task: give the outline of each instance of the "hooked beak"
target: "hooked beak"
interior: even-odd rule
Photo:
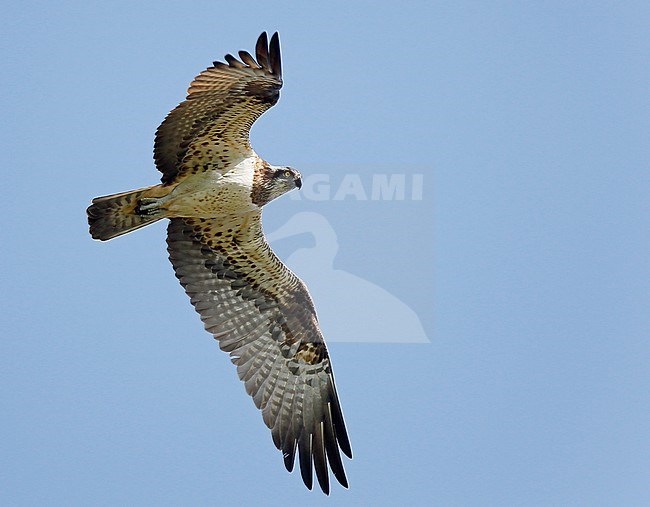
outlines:
[[[302,186],[302,181],[300,177],[294,179],[294,182],[297,188],[300,189]]]

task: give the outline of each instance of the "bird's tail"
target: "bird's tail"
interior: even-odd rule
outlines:
[[[164,213],[155,210],[143,212],[141,208],[141,199],[159,193],[154,191],[161,185],[154,186],[106,196],[98,197],[92,200],[92,205],[87,209],[87,213],[91,236],[102,241],[111,239],[150,224],[164,217]]]

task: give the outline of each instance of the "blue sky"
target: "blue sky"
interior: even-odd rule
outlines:
[[[14,505],[259,505],[330,505],[647,505],[650,501],[649,307],[650,81],[649,6],[643,2],[435,2],[292,4],[285,2],[26,2],[6,4],[0,25],[3,174],[3,353],[0,358],[1,436],[0,501]],[[252,48],[262,30],[281,32],[285,84],[280,102],[255,125],[251,138],[256,151],[270,162],[298,167],[305,176],[328,175],[326,198],[278,199],[264,214],[266,230],[279,230],[295,216],[320,216],[336,236],[337,251],[322,276],[352,281],[371,298],[367,313],[346,304],[347,314],[333,305],[352,293],[348,286],[319,287],[336,377],[355,457],[345,462],[351,489],[334,486],[330,497],[305,490],[297,473],[288,475],[267,431],[229,361],[204,330],[166,260],[164,223],[104,244],[89,239],[84,210],[92,197],[152,184],[160,178],[152,162],[152,139],[159,122],[183,97],[191,77],[227,52]],[[297,262],[322,249],[316,234],[298,230],[274,242],[277,252],[318,281],[318,269]],[[409,183],[422,174],[421,198],[371,199],[376,175],[397,175]],[[396,312],[372,311],[379,295],[416,315],[427,343],[412,343],[391,329],[403,322]],[[387,336],[361,340],[359,335],[379,322]]]

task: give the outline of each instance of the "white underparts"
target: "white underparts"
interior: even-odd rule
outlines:
[[[256,155],[244,159],[230,170],[224,173],[217,171],[204,171],[187,176],[174,190],[163,199],[162,205],[167,212],[167,216],[206,218],[218,216],[235,212],[239,213],[258,208],[251,202],[251,196],[255,167],[262,162]]]

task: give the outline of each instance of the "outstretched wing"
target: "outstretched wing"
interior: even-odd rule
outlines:
[[[170,112],[156,132],[154,147],[154,157],[157,168],[163,173],[162,182],[169,183],[190,172],[224,169],[250,154],[249,133],[251,126],[261,114],[277,102],[282,84],[280,48],[278,33],[274,33],[269,44],[266,31],[259,36],[256,46],[256,59],[244,50],[239,52],[240,60],[229,54],[224,57],[227,63],[217,62],[196,76],[189,87],[187,99]]]
[[[311,490],[313,468],[324,492],[329,493],[328,461],[333,474],[343,486],[348,487],[339,449],[351,458],[351,449],[333,378],[329,356],[319,328],[311,299],[304,284],[274,254],[263,237],[259,212],[250,215],[243,223],[226,225],[214,219],[172,219],[168,229],[168,249],[176,274],[208,330],[219,342],[220,348],[229,353],[240,377],[271,431],[274,443],[283,452],[286,469],[292,471],[297,448],[302,479]]]

